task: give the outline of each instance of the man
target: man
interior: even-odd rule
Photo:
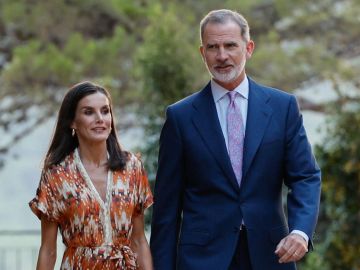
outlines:
[[[182,269],[187,270],[228,270],[267,270],[296,269],[295,262],[301,259],[312,245],[311,240],[313,235],[318,214],[321,181],[320,171],[312,154],[295,97],[284,92],[257,84],[245,75],[245,64],[254,51],[254,43],[250,38],[248,23],[241,14],[227,10],[217,10],[209,13],[200,23],[201,39],[200,52],[212,77],[210,83],[202,90],[168,107],[166,121],[162,130],[160,140],[159,166],[156,180],[151,239],[151,247],[156,270]],[[287,198],[288,218],[284,214],[282,198],[283,183],[290,189]]]

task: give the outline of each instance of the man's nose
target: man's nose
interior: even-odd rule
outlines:
[[[220,47],[217,53],[216,58],[217,60],[222,62],[227,60],[228,58],[228,54],[226,50],[222,47]]]

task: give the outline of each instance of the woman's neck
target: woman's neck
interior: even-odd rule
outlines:
[[[80,158],[83,164],[88,166],[95,167],[102,167],[106,165],[107,165],[108,157],[107,151],[106,144],[102,144],[94,146],[96,145],[87,146],[79,145],[78,149]]]

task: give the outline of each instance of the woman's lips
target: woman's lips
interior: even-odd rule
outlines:
[[[106,130],[106,128],[102,127],[98,127],[91,129],[96,132],[101,132]]]

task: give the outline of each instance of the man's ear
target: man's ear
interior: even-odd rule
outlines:
[[[255,48],[255,44],[253,40],[251,40],[247,42],[246,47],[246,59],[250,59],[252,55]]]
[[[204,62],[206,62],[205,59],[205,53],[203,45],[202,44],[199,48],[200,53]]]

